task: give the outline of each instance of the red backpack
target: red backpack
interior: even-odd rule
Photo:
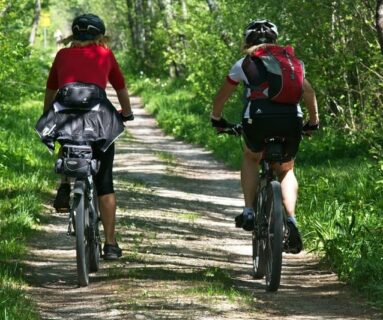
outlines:
[[[251,54],[251,59],[260,59],[265,67],[267,72],[266,81],[256,86],[250,85],[251,93],[250,98],[251,100],[262,99],[269,99],[274,102],[288,104],[298,104],[301,98],[303,89],[304,69],[302,62],[294,55],[294,49],[290,46],[267,45],[256,50]]]

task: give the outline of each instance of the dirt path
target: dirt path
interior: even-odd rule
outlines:
[[[66,236],[67,216],[51,213],[46,224],[42,225],[40,235],[31,243],[29,260],[25,262],[30,294],[37,302],[42,319],[273,319],[383,319],[383,317],[370,308],[344,285],[338,281],[334,274],[320,269],[316,257],[305,253],[284,256],[282,283],[277,294],[265,293],[263,281],[254,281],[251,276],[251,234],[233,227],[233,217],[240,212],[242,204],[238,172],[228,170],[202,149],[175,140],[163,134],[154,121],[141,107],[138,98],[132,98],[136,120],[130,123],[126,134],[118,140],[115,164],[115,183],[118,200],[118,240],[124,251],[124,257],[117,262],[109,263],[102,262],[101,270],[92,276],[90,287],[78,289],[75,266],[74,238]],[[110,98],[115,103],[115,97],[111,93]]]

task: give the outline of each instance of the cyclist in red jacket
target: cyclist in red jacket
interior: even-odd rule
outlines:
[[[105,35],[105,24],[98,16],[91,14],[85,14],[75,18],[72,24],[72,35],[62,41],[66,43],[72,43],[69,47],[59,50],[51,67],[46,86],[44,105],[44,112],[48,111],[56,101],[75,99],[67,93],[77,86],[87,86],[93,95],[97,95],[107,100],[105,92],[108,80],[115,90],[122,109],[121,117],[123,122],[135,119],[131,109],[128,91],[125,84],[125,80],[113,53],[106,45],[108,39]],[[96,157],[101,161],[100,169],[95,178],[95,183],[98,195],[100,212],[105,234],[104,259],[117,259],[123,254],[116,241],[115,232],[116,198],[114,193],[112,172],[114,156],[114,143],[104,152],[96,152]],[[68,211],[69,207],[70,186],[68,181],[61,181],[54,204],[57,211]]]
[[[309,122],[302,128],[302,113],[299,103],[278,103],[271,100],[266,89],[269,79],[264,65],[259,58],[249,62],[250,57],[257,49],[275,45],[278,34],[276,25],[267,20],[257,20],[250,23],[246,28],[244,34],[246,56],[235,63],[232,67],[225,81],[214,99],[211,120],[213,127],[219,130],[228,126],[227,122],[222,116],[222,111],[226,102],[234,92],[240,82],[245,83],[245,91],[246,103],[242,114],[243,134],[246,143],[241,171],[241,182],[244,195],[245,205],[243,213],[236,218],[236,222],[240,222],[239,226],[246,230],[251,230],[253,225],[253,203],[256,192],[257,180],[259,172],[259,165],[265,144],[265,137],[280,136],[285,137],[284,148],[286,155],[285,161],[280,164],[276,163],[275,168],[282,187],[283,202],[288,216],[288,226],[290,230],[289,246],[293,248],[293,253],[298,253],[302,248],[302,241],[296,225],[295,210],[298,192],[298,183],[294,173],[294,161],[301,139],[302,129],[317,129],[319,125],[318,109],[315,92],[307,80],[303,78],[302,97],[309,114]],[[262,91],[257,93],[261,98],[252,100],[252,91],[254,87],[262,87]]]

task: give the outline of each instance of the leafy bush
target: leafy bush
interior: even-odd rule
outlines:
[[[42,201],[52,189],[53,176],[52,159],[44,146],[40,143],[37,135],[34,131],[34,125],[41,112],[41,101],[27,101],[20,105],[15,104],[2,106],[2,114],[0,118],[0,254],[0,280],[1,284],[0,297],[0,318],[6,314],[6,319],[18,319],[22,315],[30,314],[32,320],[33,308],[26,298],[21,288],[22,278],[19,269],[18,262],[25,254],[27,240],[40,218],[42,209]]]
[[[23,287],[22,273],[18,261],[23,258],[26,251],[26,243],[41,215],[42,205],[42,200],[52,188],[52,179],[49,174],[52,170],[52,164],[47,151],[38,140],[38,136],[34,131],[34,126],[42,110],[42,94],[46,73],[45,53],[33,53],[28,43],[29,19],[28,13],[33,13],[34,5],[29,1],[19,1],[8,5],[2,12],[0,23],[0,48],[2,55],[0,62],[0,97],[1,103],[0,126],[0,319],[38,319],[35,307],[26,296]]]

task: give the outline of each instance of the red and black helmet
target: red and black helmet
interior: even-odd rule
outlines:
[[[94,40],[97,36],[105,34],[105,27],[104,23],[102,19],[96,15],[92,14],[84,14],[77,17],[73,20],[72,27],[72,31],[74,39],[82,41],[87,40]]]
[[[245,29],[244,34],[245,43],[251,45],[256,45],[264,43],[274,43],[278,36],[278,30],[276,25],[268,20],[255,20],[250,22]]]

